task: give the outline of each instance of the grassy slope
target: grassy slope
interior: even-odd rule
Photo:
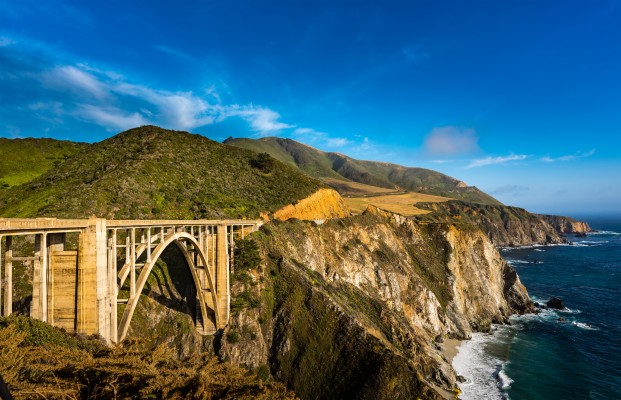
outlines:
[[[284,139],[271,137],[257,140],[247,139],[227,139],[224,143],[260,152],[265,152],[286,163],[294,163],[304,172],[314,177],[321,178],[339,178],[374,186],[391,189],[401,188],[406,190],[486,204],[500,204],[497,200],[474,187],[461,187],[461,181],[435,171],[421,168],[408,168],[394,164],[379,162],[356,160],[338,153],[326,153],[290,139]]]
[[[247,150],[218,143],[199,135],[167,130],[152,126],[145,126],[126,131],[104,141],[92,145],[60,165],[26,184],[6,190],[0,197],[0,216],[7,217],[86,217],[93,215],[110,218],[218,218],[257,217],[261,211],[272,211],[310,195],[323,184],[301,173],[293,167],[275,161],[268,172],[252,166],[257,154]]]
[[[219,399],[291,399],[295,396],[281,384],[274,382],[265,383],[241,368],[220,362],[213,356],[202,355],[184,360],[175,359],[168,348],[160,346],[153,349],[136,342],[117,348],[108,348],[96,339],[70,335],[45,323],[20,316],[0,318],[0,372],[16,399],[44,398],[49,399],[109,399],[114,398]]]
[[[87,147],[87,143],[79,143],[49,139],[37,139],[33,138],[19,139],[12,139],[0,138],[0,187],[16,186],[32,180],[65,161],[67,159]]]

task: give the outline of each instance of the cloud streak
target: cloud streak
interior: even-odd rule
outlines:
[[[478,159],[473,160],[464,168],[468,169],[481,167],[491,165],[495,165],[504,164],[512,162],[525,160],[529,156],[525,155],[508,155],[510,156],[489,157]]]
[[[567,155],[555,158],[549,157],[550,156],[543,157],[539,159],[540,161],[548,163],[552,163],[561,161],[569,161],[577,159],[589,157],[595,154],[595,149],[593,149],[587,152],[579,152],[575,154]]]

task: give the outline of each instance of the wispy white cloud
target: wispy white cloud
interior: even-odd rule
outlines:
[[[138,126],[144,125],[150,122],[137,112],[132,113],[128,113],[120,109],[113,107],[109,107],[90,105],[81,105],[72,113],[79,118],[96,123],[100,125],[117,129],[127,129]]]
[[[539,160],[543,162],[551,163],[561,161],[569,161],[581,158],[589,157],[595,154],[595,149],[593,149],[587,152],[579,152],[574,154],[568,155],[566,155],[554,158],[547,156],[540,158]]]
[[[297,139],[305,143],[319,147],[336,148],[344,147],[353,143],[350,139],[339,137],[331,137],[328,133],[319,131],[309,128],[298,128],[293,131],[293,136]]]
[[[153,48],[163,53],[181,60],[188,61],[192,61],[193,59],[191,56],[184,52],[164,45],[157,45],[153,47]]]
[[[109,93],[109,88],[92,74],[83,70],[76,66],[64,65],[45,72],[40,74],[40,79],[43,84],[49,88],[60,90],[69,90],[82,95],[103,99],[107,97]]]
[[[190,91],[167,91],[134,82],[116,71],[100,68],[81,62],[66,62],[73,57],[61,53],[41,43],[20,39],[0,37],[0,46],[3,50],[4,62],[7,70],[12,71],[9,79],[0,82],[0,90],[8,92],[26,87],[32,91],[32,102],[15,106],[35,112],[35,116],[50,124],[68,123],[72,117],[83,122],[96,124],[110,130],[130,128],[143,124],[155,124],[174,129],[188,130],[220,122],[230,118],[239,118],[247,122],[250,129],[260,136],[279,134],[283,130],[296,127],[291,124],[282,121],[279,113],[267,107],[250,104],[223,104],[213,85],[198,94]],[[55,65],[46,69],[45,65]]]
[[[435,156],[448,157],[457,155],[470,154],[474,153],[480,150],[478,143],[478,136],[473,129],[454,126],[444,126],[442,127],[437,127],[431,130],[425,139],[424,144],[424,150],[428,155]]]
[[[238,116],[246,120],[259,136],[267,136],[272,135],[282,130],[295,127],[295,125],[288,124],[280,121],[280,114],[270,109],[261,107],[256,107],[252,106],[241,107],[237,106],[225,110],[223,116],[227,117],[232,116]]]
[[[505,164],[510,162],[521,161],[527,158],[527,155],[511,155],[507,156],[493,157],[488,157],[480,159],[471,160],[470,164],[465,167],[467,169],[480,167],[490,165]]]
[[[351,141],[345,138],[329,138],[326,142],[327,146],[336,148],[337,147],[342,147],[347,145],[351,143]]]

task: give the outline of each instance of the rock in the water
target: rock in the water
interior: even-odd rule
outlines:
[[[456,378],[458,382],[462,383],[466,382],[466,378],[465,377],[461,375],[457,375],[457,378]]]
[[[547,301],[546,305],[550,308],[561,310],[566,308],[563,303],[562,300],[556,297],[552,297]]]

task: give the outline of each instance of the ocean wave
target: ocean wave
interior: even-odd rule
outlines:
[[[596,232],[589,232],[588,235],[621,235],[621,233],[620,232],[610,231],[598,231]]]
[[[544,252],[547,250],[543,249],[536,248],[533,250],[540,252]]]
[[[523,260],[507,259],[506,260],[507,262],[511,264],[530,264],[533,262]]]
[[[589,330],[599,330],[599,329],[587,323],[580,322],[576,321],[572,321],[571,323],[572,325],[582,329]]]
[[[540,244],[524,245],[509,247],[500,247],[501,251],[506,251],[524,249],[535,249],[543,247],[558,247],[571,246],[571,244],[565,243],[560,243],[556,244]]]
[[[591,242],[587,243],[579,242],[574,242],[572,245],[576,247],[596,247],[601,246],[602,242]]]
[[[579,314],[583,311],[576,309],[571,309],[566,307],[565,309],[559,310],[555,310],[558,312],[568,314]]]
[[[508,398],[502,389],[509,388],[511,383],[513,382],[503,369],[504,361],[494,357],[486,352],[486,347],[491,343],[497,342],[501,340],[497,330],[496,334],[473,333],[471,340],[462,342],[454,359],[452,364],[456,372],[466,378],[466,382],[458,384],[461,390],[460,399],[467,400],[471,399],[494,400],[503,400]]]
[[[499,371],[498,372],[498,384],[501,390],[506,390],[510,389],[511,385],[514,381],[514,380],[509,377],[505,371],[504,366],[509,363],[508,362],[504,363],[503,363]]]

